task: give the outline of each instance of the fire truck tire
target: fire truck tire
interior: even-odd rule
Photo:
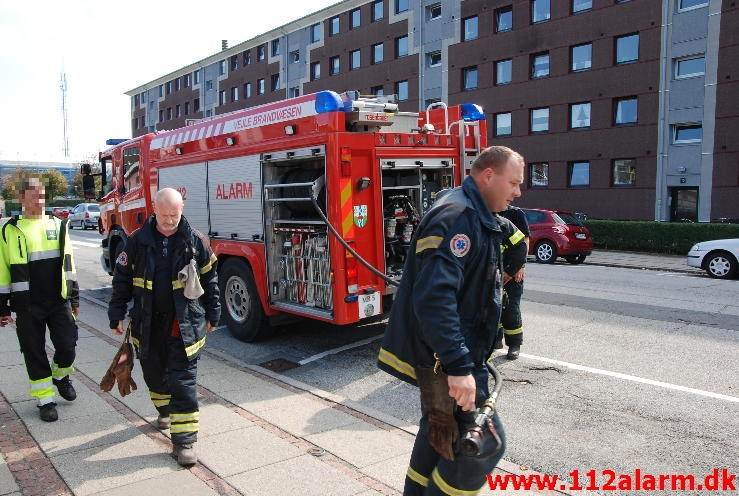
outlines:
[[[219,272],[219,281],[221,296],[222,313],[232,335],[241,341],[252,342],[267,337],[271,329],[264,313],[251,269],[245,261],[235,258],[231,258],[226,260]]]

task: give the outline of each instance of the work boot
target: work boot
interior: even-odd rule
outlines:
[[[60,396],[64,399],[68,401],[73,401],[76,399],[77,395],[76,391],[73,386],[68,375],[63,378],[58,380],[53,378],[53,382],[55,386],[56,386]]]
[[[194,448],[192,444],[186,444],[184,445],[173,445],[174,451],[174,455],[176,456],[178,464],[182,466],[191,466],[197,463],[197,456],[195,452]]]
[[[159,415],[157,419],[157,428],[160,430],[166,430],[170,428],[170,418],[171,417],[160,414]]]
[[[506,357],[509,360],[515,360],[519,357],[520,351],[520,346],[518,345],[511,345],[513,346],[509,346],[508,351]]]
[[[38,405],[40,417],[43,421],[49,422],[53,422],[58,420],[58,414],[56,408],[56,403],[53,402],[42,405]]]

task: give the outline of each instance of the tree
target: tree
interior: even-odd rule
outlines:
[[[2,177],[2,195],[5,200],[12,200],[17,201],[19,197],[19,193],[18,190],[23,180],[30,177],[39,177],[41,175],[35,172],[20,168],[16,168],[13,172]]]
[[[58,170],[50,169],[45,171],[40,175],[45,185],[46,193],[46,198],[50,200],[58,196],[67,195],[69,188],[66,178]]]
[[[2,179],[2,195],[5,200],[19,200],[19,189],[23,180],[30,177],[37,177],[44,183],[47,201],[57,196],[64,195],[68,192],[68,183],[62,174],[57,170],[52,169],[41,172],[42,173],[21,168],[17,168],[11,174],[5,175]]]

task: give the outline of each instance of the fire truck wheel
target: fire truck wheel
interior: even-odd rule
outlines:
[[[245,342],[252,342],[265,337],[269,334],[270,328],[264,313],[251,269],[245,261],[235,258],[227,259],[219,271],[219,280],[222,308],[231,334],[238,339]]]

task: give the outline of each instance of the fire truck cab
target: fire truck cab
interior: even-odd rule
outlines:
[[[153,214],[152,196],[164,186],[180,190],[185,201],[183,214],[194,228],[208,235],[218,260],[224,320],[234,336],[248,342],[268,335],[271,321],[285,314],[345,325],[383,313],[394,291],[392,281],[399,281],[415,227],[441,190],[459,185],[486,142],[485,116],[477,105],[467,104],[451,107],[438,103],[419,113],[397,112],[397,105],[386,98],[361,98],[355,91],[342,94],[324,91],[202,120],[184,128],[153,133],[126,141],[108,141],[113,146],[100,154],[102,177],[100,229],[103,234],[101,264],[110,274],[127,239]],[[339,236],[376,272],[366,267],[341,244]]]

